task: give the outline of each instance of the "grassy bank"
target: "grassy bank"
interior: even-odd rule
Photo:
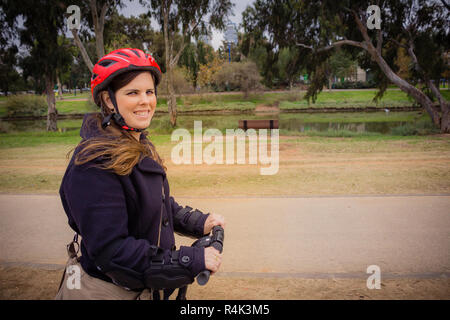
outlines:
[[[378,103],[372,102],[377,90],[361,90],[339,91],[335,90],[333,91],[324,91],[320,93],[315,104],[309,103],[304,99],[305,92],[301,91],[266,92],[252,93],[246,98],[242,93],[224,93],[204,94],[186,95],[177,97],[177,106],[179,112],[223,111],[234,111],[249,112],[253,111],[258,107],[265,106],[276,107],[283,111],[287,111],[295,109],[316,108],[352,108],[361,109],[369,107],[373,107],[382,109],[387,108],[392,109],[397,107],[412,106],[414,101],[400,90],[387,90],[383,98]],[[65,100],[57,100],[57,109],[60,114],[68,114],[92,112],[96,108],[92,103],[87,100],[87,92],[81,97],[85,100],[78,100],[81,96],[73,97],[65,97]],[[160,96],[158,100],[157,112],[168,112],[167,101],[166,97]],[[6,114],[5,102],[0,105],[0,117],[4,117]],[[442,90],[443,95],[448,101],[450,98],[450,90]]]

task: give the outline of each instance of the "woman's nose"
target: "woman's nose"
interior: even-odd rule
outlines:
[[[145,92],[146,93],[141,94],[141,95],[140,98],[141,96],[140,103],[143,104],[150,104],[152,97]]]

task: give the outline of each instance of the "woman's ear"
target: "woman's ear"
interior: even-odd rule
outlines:
[[[110,109],[111,113],[113,113],[115,112],[114,105],[113,105],[108,92],[106,91],[102,91],[101,94],[102,95],[101,97],[104,102],[109,109]]]

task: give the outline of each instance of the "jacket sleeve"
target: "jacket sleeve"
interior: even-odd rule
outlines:
[[[73,171],[66,178],[62,186],[66,199],[66,203],[82,237],[82,241],[91,260],[96,261],[103,252],[107,248],[113,243],[119,243],[111,257],[111,263],[136,271],[141,274],[147,273],[152,263],[152,258],[158,251],[160,256],[165,256],[164,262],[169,264],[174,251],[157,248],[145,239],[137,239],[129,235],[128,228],[128,217],[125,198],[125,194],[119,179],[114,173],[91,166],[84,165],[73,167]],[[204,259],[204,251],[196,248],[183,246],[176,252],[180,257],[189,256],[183,260],[189,261],[182,266],[194,277],[201,271],[205,270]]]
[[[180,206],[174,199],[173,197],[170,197],[175,232],[179,233],[183,235],[192,236],[198,238],[204,236],[204,228],[205,222],[210,213],[204,215],[200,210],[192,208],[188,206],[184,207]]]

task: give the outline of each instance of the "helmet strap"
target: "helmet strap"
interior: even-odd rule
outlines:
[[[108,93],[116,112],[112,114],[105,116],[102,122],[102,127],[105,128],[111,124],[110,122],[112,118],[113,121],[123,129],[127,131],[136,132],[141,132],[145,129],[141,129],[133,128],[131,127],[126,124],[118,109],[117,103],[114,92],[113,91],[111,87],[108,87]]]

